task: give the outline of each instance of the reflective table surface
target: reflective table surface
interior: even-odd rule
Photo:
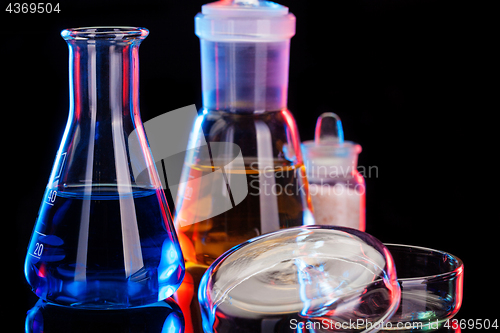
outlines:
[[[25,332],[34,333],[49,333],[90,332],[94,333],[103,332],[115,332],[119,333],[123,332],[168,333],[184,333],[184,319],[181,311],[178,305],[171,299],[147,306],[135,308],[115,310],[93,310],[79,309],[55,305],[39,300],[32,309],[28,311],[25,323]]]
[[[40,300],[34,300],[32,308],[26,313],[24,325],[15,324],[16,328],[8,332],[51,333],[88,333],[112,332],[121,333],[203,333],[201,329],[201,317],[199,311],[192,311],[189,306],[181,310],[182,298],[176,302],[172,297],[167,300],[144,307],[121,310],[84,310],[48,304]],[[273,326],[265,333],[326,333],[335,331],[319,329],[307,329],[307,322],[291,322]],[[460,327],[454,328],[443,328],[433,332],[448,333],[461,333]],[[194,285],[187,285],[184,295],[189,295],[186,290]],[[460,320],[460,314],[454,318]],[[20,327],[24,326],[24,330]]]

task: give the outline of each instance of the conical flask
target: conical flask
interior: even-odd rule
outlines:
[[[69,46],[70,109],[67,123],[37,218],[25,262],[25,275],[34,292],[44,300],[63,305],[103,308],[123,308],[153,303],[173,295],[184,277],[184,261],[158,175],[149,148],[139,111],[139,85],[138,50],[140,42],[149,34],[145,28],[111,27],[65,29],[61,34]]]
[[[195,17],[195,31],[200,40],[203,100],[203,108],[193,127],[177,198],[175,224],[187,263],[207,267],[220,255],[231,248],[255,236],[285,228],[312,223],[308,190],[297,127],[293,115],[287,108],[288,73],[290,38],[295,34],[295,17],[288,13],[288,8],[268,1],[234,1],[213,2],[202,6],[202,12]]]

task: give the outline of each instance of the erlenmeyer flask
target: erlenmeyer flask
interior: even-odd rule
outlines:
[[[119,308],[144,305],[162,300],[173,294],[180,284],[184,275],[184,262],[158,175],[151,155],[139,112],[139,91],[138,46],[149,33],[145,28],[111,27],[65,29],[61,34],[69,45],[70,95],[70,107],[68,120],[49,180],[29,246],[25,264],[25,275],[34,292],[41,298],[58,304],[84,307]]]
[[[287,107],[288,70],[290,39],[295,34],[295,17],[288,13],[288,8],[268,1],[236,1],[215,2],[202,6],[202,12],[195,17],[196,33],[200,39],[202,72],[203,110],[194,125],[177,198],[176,227],[187,262],[208,267],[216,258],[229,249],[253,237],[280,229],[310,223],[310,203],[304,165],[302,159],[298,132],[294,118]]]

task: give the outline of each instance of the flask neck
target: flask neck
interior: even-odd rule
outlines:
[[[129,193],[135,188],[162,188],[149,148],[139,111],[139,73],[138,48],[140,43],[147,35],[147,30],[139,28],[98,28],[65,29],[62,34],[69,46],[70,113],[56,161],[61,166],[54,168],[49,182],[51,187],[59,186],[58,190],[70,190],[81,185],[103,186],[103,188],[112,188],[120,193]]]
[[[70,52],[69,63],[70,74],[69,78],[70,92],[70,114],[80,121],[90,120],[93,114],[99,120],[110,119],[112,115],[121,114],[131,121],[134,115],[139,116],[139,78],[138,53],[139,41],[122,41],[118,42],[106,40],[69,40],[68,44]]]

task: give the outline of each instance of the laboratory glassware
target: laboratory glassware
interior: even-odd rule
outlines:
[[[334,225],[354,228],[365,231],[365,200],[366,190],[364,178],[357,170],[357,163],[358,155],[361,151],[361,145],[345,140],[341,121],[337,114],[326,112],[319,116],[316,124],[314,141],[307,141],[302,144],[302,148],[309,185],[309,191],[314,211],[315,225]]]
[[[286,229],[253,238],[231,249],[218,258],[208,269],[202,278],[198,295],[203,317],[203,329],[205,333],[242,332],[260,333],[277,332],[370,332],[379,330],[398,307],[400,299],[400,289],[393,260],[387,248],[373,236],[352,228],[313,225]]]
[[[97,308],[121,308],[146,305],[167,298],[178,288],[184,275],[184,261],[158,175],[151,155],[139,112],[139,70],[138,47],[148,34],[148,29],[127,27],[92,27],[62,30],[61,34],[69,46],[69,71],[70,103],[68,119],[44,195],[28,249],[25,262],[25,275],[34,292],[42,299],[62,305]]]
[[[293,115],[287,108],[288,73],[290,40],[295,33],[295,17],[288,12],[288,8],[269,1],[237,0],[213,2],[202,6],[202,12],[195,16],[195,32],[200,39],[203,107],[193,127],[177,198],[175,224],[187,263],[207,267],[220,255],[232,247],[253,237],[284,228],[312,223],[311,208],[297,127]]]
[[[430,331],[440,329],[444,322],[454,317],[461,308],[463,296],[463,282],[464,266],[462,261],[457,257],[449,253],[422,247],[396,244],[384,244],[391,252],[398,274],[398,281],[401,287],[401,299],[400,306],[390,320],[394,330],[405,331]]]

